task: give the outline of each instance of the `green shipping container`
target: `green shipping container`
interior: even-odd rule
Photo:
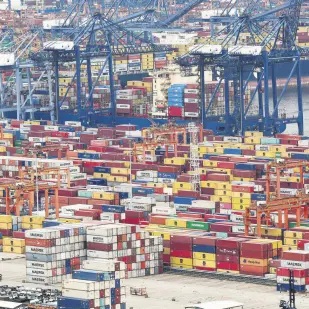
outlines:
[[[192,221],[188,221],[186,227],[189,229],[195,229],[209,231],[209,223],[207,222]]]
[[[14,147],[21,147],[22,145],[22,141],[20,140],[16,140],[14,143]]]
[[[22,149],[17,149],[16,152],[16,154],[24,154],[24,150]]]
[[[92,198],[92,193],[91,191],[79,190],[78,193],[78,197]]]

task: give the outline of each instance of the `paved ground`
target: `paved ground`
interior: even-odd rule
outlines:
[[[245,309],[268,309],[279,308],[279,303],[280,299],[288,299],[287,293],[282,293],[276,292],[274,287],[265,286],[227,281],[221,281],[213,279],[190,277],[172,274],[164,274],[145,278],[131,279],[127,281],[129,295],[129,287],[134,287],[138,288],[145,287],[148,293],[149,298],[128,295],[127,300],[128,308],[141,309],[184,309],[185,305],[192,303],[218,300],[233,300],[241,302],[245,304]],[[0,254],[0,272],[3,276],[2,284],[15,285],[22,284],[25,279],[25,260],[19,256],[9,255],[9,257],[14,257],[14,260],[2,260],[3,257],[7,259],[8,255]],[[297,295],[296,299],[297,305],[297,309],[309,309],[309,297],[305,295]],[[38,285],[25,283],[26,286],[35,287]]]

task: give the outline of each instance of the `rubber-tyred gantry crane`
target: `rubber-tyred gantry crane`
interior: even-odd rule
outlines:
[[[253,205],[246,209],[244,215],[245,235],[248,235],[251,223],[252,212],[255,213],[257,220],[257,228],[256,233],[260,238],[261,236],[262,215],[269,219],[271,213],[276,213],[278,216],[278,227],[289,229],[288,220],[289,211],[291,210],[295,211],[296,219],[296,227],[300,226],[301,217],[308,219],[308,212],[309,194],[304,193],[304,168],[309,167],[309,162],[301,161],[295,162],[280,162],[276,163],[274,162],[267,165],[266,172],[266,203],[259,205]],[[282,198],[280,192],[280,177],[289,169],[293,169],[295,168],[299,169],[300,177],[300,188],[297,196]],[[271,176],[276,174],[276,194],[272,195],[270,191],[271,185]],[[282,220],[284,214],[284,223]]]

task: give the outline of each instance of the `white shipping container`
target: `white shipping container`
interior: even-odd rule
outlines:
[[[200,99],[196,98],[184,98],[184,103],[199,103],[200,101]]]
[[[176,215],[176,208],[161,207],[157,207],[157,206],[152,208],[152,213],[154,214],[171,215]]]
[[[309,267],[309,262],[294,261],[288,260],[281,260],[281,267],[284,267],[294,269],[299,269],[297,268],[304,269],[308,269]]]
[[[277,276],[277,283],[282,284],[289,284],[290,280],[290,278],[288,277],[281,276]],[[305,285],[306,283],[306,278],[300,278],[294,277],[294,284],[297,285]]]
[[[199,94],[199,90],[197,89],[184,89],[184,93],[191,94]]]
[[[116,104],[116,108],[123,109],[130,109],[131,107],[131,105],[129,104]]]
[[[58,131],[59,129],[59,127],[57,126],[45,125],[44,128],[45,131]]]
[[[41,269],[46,270],[50,270],[54,268],[57,268],[57,263],[55,262],[46,262],[30,261],[26,261],[26,267],[29,268]]]
[[[70,181],[82,180],[87,179],[87,174],[85,173],[77,173],[75,174],[70,174]]]
[[[158,183],[162,183],[171,184],[177,181],[175,180],[177,179],[162,178],[158,178]]]
[[[97,259],[99,260],[85,260],[83,263],[83,269],[92,270],[111,272],[115,271],[115,265],[114,261],[104,260]],[[119,264],[119,270],[125,270],[126,268],[126,267],[125,263],[121,262]]]
[[[241,224],[244,220],[243,216],[241,215],[235,214],[231,214],[230,219],[232,222],[241,222]]]
[[[109,244],[113,243],[117,244],[117,236],[109,236],[91,235],[87,235],[86,238],[87,242],[98,243],[105,244]],[[116,248],[114,250],[118,249],[117,248],[117,245]]]
[[[44,284],[49,285],[58,283],[57,282],[57,277],[49,277],[37,276],[27,275],[26,278],[26,282],[29,283]]]
[[[65,125],[74,127],[78,127],[82,125],[80,121],[65,121]]]
[[[215,209],[216,202],[212,201],[202,200],[194,200],[192,201],[192,205],[193,207],[204,208],[211,209]]]
[[[46,269],[30,268],[27,267],[26,270],[26,274],[29,275],[34,276],[51,277],[55,274],[54,273],[51,269]]]
[[[26,238],[30,238],[47,239],[60,238],[60,232],[58,231],[51,231],[47,229],[36,229],[34,230],[26,230],[25,235]]]
[[[87,250],[87,257],[103,259],[112,259],[117,258],[117,251],[105,252],[105,251]]]
[[[139,130],[135,130],[137,131],[125,131],[126,138],[127,137],[142,137],[142,132]]]
[[[95,297],[100,295],[96,295],[95,291],[85,291],[81,290],[67,289],[62,289],[62,296],[66,297],[79,298],[86,299],[90,300],[95,298],[97,298]],[[99,291],[98,292],[99,294]]]
[[[186,117],[194,117],[195,118],[199,116],[199,113],[197,112],[185,112],[184,115]]]
[[[223,141],[228,142],[242,143],[242,137],[236,137],[228,136],[224,136],[223,139]]]
[[[292,195],[293,196],[298,195],[296,194],[300,191],[297,189],[281,188],[280,189],[280,194]]]
[[[260,151],[266,151],[266,152],[270,151],[270,146],[268,145],[255,145],[255,150]]]
[[[72,279],[68,279],[70,280],[66,280],[62,281],[62,288],[65,289],[77,290],[88,291],[92,291],[99,290],[100,288],[100,282],[91,281]],[[84,266],[83,269],[86,269]]]

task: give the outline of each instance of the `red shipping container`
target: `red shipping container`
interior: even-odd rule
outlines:
[[[113,251],[113,244],[108,244],[92,242],[87,242],[87,249],[91,250],[106,251]]]
[[[245,274],[255,276],[264,276],[265,274],[269,272],[269,271],[268,267],[263,267],[247,265],[240,265],[240,274]]]
[[[298,278],[302,278],[309,277],[309,269],[293,269],[293,271],[294,277]],[[277,276],[282,276],[289,277],[290,275],[290,270],[291,269],[287,268],[278,267],[276,272]]]
[[[309,240],[308,239],[305,239],[301,240],[297,240],[297,249],[300,250],[304,250],[304,245],[307,243],[309,243]]]
[[[178,250],[171,249],[171,251],[170,256],[183,258],[187,258],[191,259],[193,258],[193,254],[192,251]]]
[[[195,103],[185,103],[184,106],[184,111],[187,112],[193,112],[195,113],[199,112],[199,104]]]
[[[192,244],[186,243],[176,243],[171,241],[170,246],[170,248],[174,250],[187,251],[192,251]]]
[[[179,190],[177,196],[186,197],[198,198],[199,197],[199,193],[195,191],[187,191]]]
[[[183,109],[184,108],[180,107],[169,106],[168,109],[168,115],[172,117],[183,117]]]
[[[286,251],[282,252],[282,259],[285,260],[300,261],[305,262],[309,261],[309,252],[304,251],[300,250],[292,250],[290,251]]]
[[[235,271],[239,271],[240,269],[240,265],[236,263],[224,262],[217,262],[216,265],[217,265],[217,269],[221,269]]]
[[[235,238],[222,239],[218,239],[217,242],[217,247],[232,249],[239,249],[241,247],[241,243],[248,240],[247,239],[241,238],[239,238],[235,237]]]
[[[216,271],[216,268],[203,267],[195,266],[194,265],[194,269],[205,271]]]
[[[207,180],[210,181],[219,181],[226,182],[230,180],[230,176],[228,175],[223,174],[219,174],[215,173],[217,174],[211,174],[207,175]]]
[[[45,248],[55,246],[56,242],[55,243],[55,239],[42,239],[26,238],[25,241],[25,245],[28,246],[43,247]]]
[[[14,231],[13,234],[13,238],[24,239],[25,239],[25,232],[18,231]]]
[[[237,255],[227,255],[217,254],[216,257],[216,261],[219,262],[227,262],[232,263],[239,264],[239,256]]]
[[[234,169],[235,167],[235,163],[233,162],[218,162],[217,165],[218,168],[229,169]]]

